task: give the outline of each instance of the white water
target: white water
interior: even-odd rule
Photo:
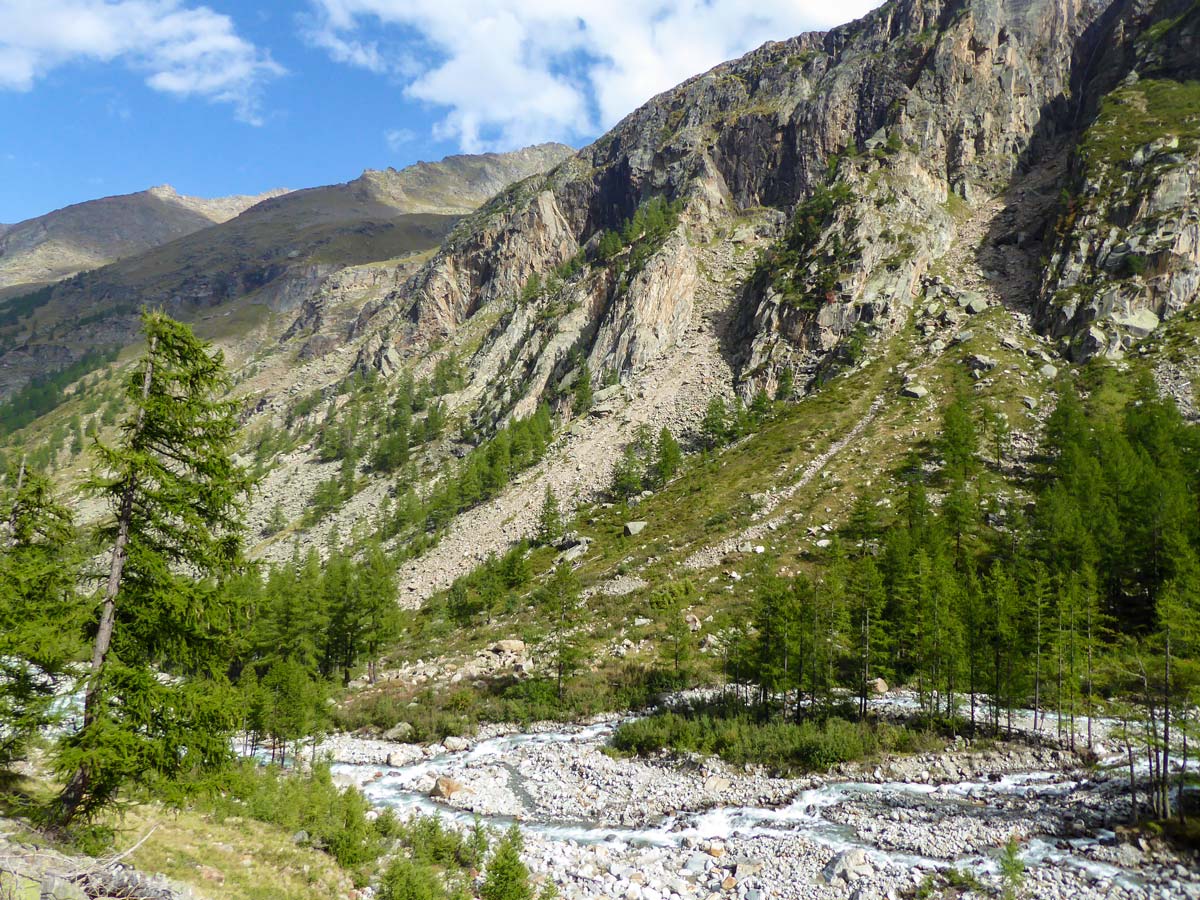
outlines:
[[[954,866],[983,874],[997,871],[995,860],[980,853],[943,859],[885,850],[860,837],[853,828],[833,820],[828,814],[844,803],[874,799],[903,807],[906,796],[923,805],[945,803],[949,815],[969,804],[974,811],[1007,798],[1054,803],[1080,789],[1082,784],[1051,771],[1005,775],[993,781],[970,781],[940,785],[904,782],[836,782],[800,792],[782,806],[730,806],[667,816],[652,825],[634,828],[598,823],[541,819],[528,809],[519,821],[526,834],[577,846],[644,847],[678,849],[681,865],[694,841],[801,837],[837,852],[855,847],[865,850],[877,866],[931,869]],[[433,778],[443,774],[459,778],[477,768],[505,764],[515,781],[520,782],[522,749],[553,744],[574,744],[596,751],[616,726],[606,723],[554,732],[512,735],[485,740],[468,751],[442,754],[404,767],[385,767],[341,764],[334,771],[358,784],[374,805],[393,808],[400,814],[436,814],[465,828],[478,817],[473,813],[431,799],[425,791]],[[1142,883],[1137,874],[1086,857],[1086,851],[1104,839],[1112,839],[1112,833],[1068,840],[1069,849],[1061,849],[1062,837],[1035,837],[1023,844],[1022,857],[1028,866],[1067,865],[1111,883],[1137,890]],[[502,815],[481,815],[485,824],[505,828],[515,819]]]

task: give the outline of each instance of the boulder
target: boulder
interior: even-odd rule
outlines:
[[[493,653],[502,654],[523,655],[526,650],[526,645],[523,640],[515,639],[506,639],[496,642],[491,648]]]
[[[1049,379],[1053,379],[1057,376],[1058,372],[1057,368],[1048,362],[1039,368],[1039,374],[1044,378]]]
[[[454,794],[464,791],[466,787],[461,783],[446,776],[439,776],[435,781],[432,791],[430,792],[432,797],[440,799],[451,799]]]
[[[414,731],[413,725],[407,721],[401,721],[383,734],[383,738],[388,741],[395,742],[407,742],[411,737]]]
[[[465,738],[458,736],[447,736],[442,743],[446,750],[450,752],[461,752],[467,750],[470,746],[470,742]]]
[[[872,693],[878,695],[882,695],[887,693],[889,689],[887,682],[882,678],[874,678],[868,685]]]
[[[645,521],[634,521],[625,523],[624,528],[624,536],[635,536],[641,533],[645,528],[647,524]]]
[[[730,781],[726,778],[716,775],[710,775],[705,780],[703,784],[704,791],[708,793],[718,793],[727,790],[730,786]]]
[[[989,356],[976,353],[967,357],[967,364],[970,369],[976,371],[990,371],[997,366],[997,360]]]
[[[924,398],[928,394],[928,390],[924,387],[918,384],[909,384],[902,388],[901,392],[901,396],[909,398],[918,399]]]
[[[834,857],[826,866],[823,873],[827,881],[832,885],[840,881],[847,884],[860,878],[867,878],[875,875],[875,870],[864,850],[854,848],[845,851]]]
[[[700,620],[696,615],[690,613],[685,616],[685,621],[688,626],[690,631],[697,632],[701,630],[702,624]]]

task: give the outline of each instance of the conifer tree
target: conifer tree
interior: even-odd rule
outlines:
[[[39,474],[29,471],[23,462],[18,472],[18,483],[8,519],[8,535],[0,560],[0,770],[22,756],[28,741],[51,722],[56,679],[62,675],[79,645],[71,628],[79,622],[79,606],[75,591],[76,555],[72,549],[73,529],[70,512],[55,501],[48,481]]]
[[[536,535],[536,542],[541,545],[549,545],[559,538],[562,533],[563,525],[561,512],[557,498],[551,486],[547,484],[544,495],[543,504],[539,513]]]
[[[125,785],[155,778],[176,778],[190,770],[216,766],[227,760],[229,731],[235,724],[222,677],[238,615],[216,583],[236,570],[241,558],[241,498],[249,486],[247,474],[232,458],[238,425],[236,402],[224,398],[229,385],[221,353],[214,353],[186,327],[159,313],[143,313],[142,322],[149,349],[126,386],[129,411],[117,445],[97,444],[106,474],[95,481],[94,489],[108,502],[114,517],[100,529],[109,553],[108,574],[101,595],[86,686],[82,729],[61,742],[56,766],[70,776],[57,804],[58,824],[95,813]],[[179,678],[158,678],[160,669],[168,669]]]
[[[655,452],[650,480],[655,486],[660,487],[666,484],[676,475],[682,464],[682,451],[677,441],[667,427],[663,426],[659,434],[655,447]]]
[[[481,900],[533,900],[533,892],[529,882],[529,871],[520,858],[524,845],[518,826],[513,824],[498,843],[487,865],[484,882],[479,891]]]
[[[566,680],[570,678],[579,664],[581,654],[573,632],[580,589],[579,581],[567,563],[560,563],[553,571],[547,583],[540,592],[541,603],[551,618],[551,648],[552,665],[555,676],[557,699],[562,702]]]

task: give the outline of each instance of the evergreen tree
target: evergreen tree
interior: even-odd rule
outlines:
[[[581,660],[581,653],[574,631],[580,586],[577,578],[567,563],[560,563],[553,571],[547,583],[540,592],[540,602],[551,618],[551,663],[555,678],[557,699],[562,703],[565,683],[573,675]]]
[[[712,398],[708,404],[701,425],[701,430],[705,446],[710,449],[714,449],[724,445],[728,441],[730,429],[728,412],[724,399],[718,396]]]
[[[682,464],[682,451],[678,443],[668,428],[664,425],[659,434],[655,449],[650,480],[654,485],[660,487],[666,484],[676,475]]]
[[[518,826],[513,824],[498,843],[487,865],[484,881],[479,891],[481,900],[533,900],[533,892],[529,882],[529,871],[520,858],[524,845]]]
[[[587,358],[580,355],[573,391],[573,411],[575,415],[580,415],[590,410],[593,400],[592,375]]]
[[[79,646],[72,627],[78,625],[80,609],[75,592],[77,561],[73,546],[73,528],[70,513],[54,500],[48,480],[21,465],[9,517],[7,541],[0,559],[0,770],[22,756],[29,741],[52,722],[56,680],[63,675]]]
[[[561,512],[557,498],[551,486],[547,484],[545,491],[543,503],[539,515],[535,539],[539,545],[550,545],[562,535],[563,525]]]
[[[228,735],[235,723],[222,676],[238,617],[215,583],[237,569],[241,556],[240,498],[250,486],[245,471],[231,460],[238,426],[236,401],[222,399],[229,386],[221,354],[214,354],[186,328],[160,313],[143,313],[142,323],[149,349],[126,386],[130,411],[117,446],[97,445],[107,474],[93,486],[109,503],[114,518],[100,532],[109,548],[109,572],[102,594],[85,693],[83,728],[60,743],[57,767],[70,776],[57,804],[59,825],[96,812],[125,785],[155,778],[178,778],[190,770],[222,765],[228,755]],[[177,680],[160,680],[155,669],[166,667],[182,676]]]

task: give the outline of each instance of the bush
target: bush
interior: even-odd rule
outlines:
[[[871,755],[881,750],[882,736],[892,746],[900,743],[895,726],[870,726],[835,717],[819,722],[809,720],[800,723],[776,721],[762,722],[745,713],[714,707],[663,712],[619,726],[611,743],[617,751],[645,756],[665,749],[717,755],[733,765],[758,764],[783,772],[816,771]]]
[[[309,775],[281,771],[274,767],[262,767],[247,759],[222,775],[205,802],[210,811],[219,816],[243,816],[279,826],[289,831],[306,830],[312,845],[326,850],[342,867],[363,873],[381,854],[384,834],[366,819],[370,805],[361,793],[353,788],[340,789],[333,783],[328,765],[317,765]],[[384,830],[393,826],[384,821]]]

